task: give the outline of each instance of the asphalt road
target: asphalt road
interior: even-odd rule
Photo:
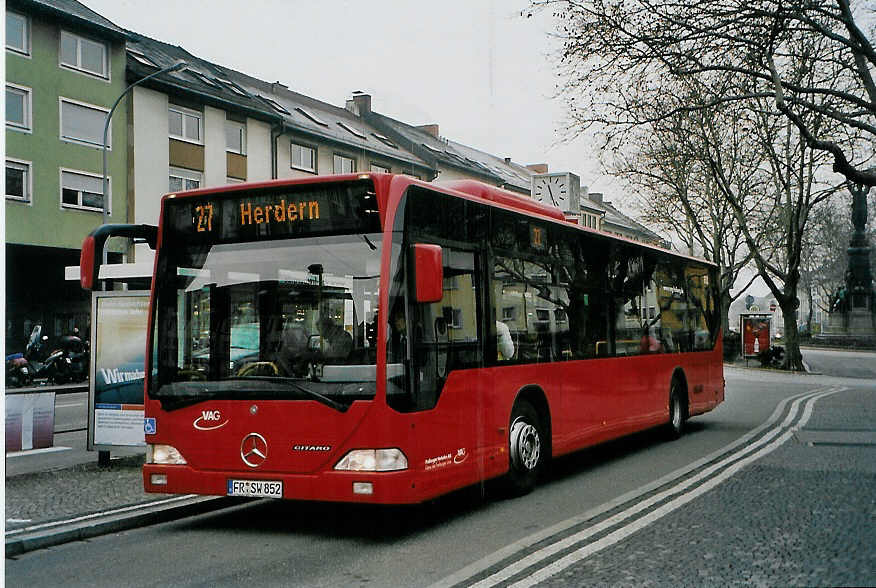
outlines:
[[[54,429],[56,433],[73,431],[79,429],[87,429],[88,392],[74,392],[76,393],[56,394],[55,401],[55,425]]]
[[[876,380],[876,352],[870,351],[861,351],[814,348],[802,348],[802,352],[804,360],[811,372],[840,377],[849,377]]]
[[[393,586],[426,586],[449,578],[467,584],[467,570],[476,573],[480,564],[511,546],[540,534],[549,534],[585,513],[597,510],[626,494],[635,494],[649,484],[731,444],[765,422],[783,400],[800,393],[832,387],[861,394],[860,398],[872,404],[876,385],[869,381],[727,369],[727,401],[712,413],[690,420],[688,433],[679,441],[667,442],[652,431],[557,460],[549,478],[532,495],[506,500],[475,487],[418,508],[376,508],[327,504],[262,501],[195,517],[30,553],[6,561],[6,582],[11,585],[47,585],[132,586],[165,585],[208,586],[222,585]],[[655,541],[673,545],[678,530],[668,529],[664,538],[657,523],[648,531],[657,534]],[[758,505],[735,502],[732,506],[756,517],[768,516]],[[709,519],[694,512],[691,518],[708,527]],[[696,552],[680,555],[699,558]]]

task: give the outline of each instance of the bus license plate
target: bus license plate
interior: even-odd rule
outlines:
[[[253,480],[243,480],[229,479],[227,482],[227,496],[252,497],[279,498],[283,498],[283,481]]]

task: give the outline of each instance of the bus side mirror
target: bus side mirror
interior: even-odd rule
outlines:
[[[111,237],[125,237],[146,242],[153,251],[156,247],[158,230],[156,226],[148,225],[109,224],[100,226],[89,234],[83,242],[80,257],[80,283],[82,288],[86,290],[93,290],[95,285],[98,281],[99,272],[103,257],[103,252],[106,240]]]
[[[421,303],[432,303],[440,301],[443,297],[443,273],[442,250],[440,246],[429,244],[414,244],[414,272],[416,291],[416,302]]]

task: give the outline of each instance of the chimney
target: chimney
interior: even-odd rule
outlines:
[[[593,201],[601,204],[603,201],[603,193],[599,192],[589,192],[588,194],[588,198]]]
[[[353,108],[349,108],[349,100],[348,103],[348,109],[360,116],[363,116],[371,113],[371,95],[359,91],[353,91],[352,104]]]
[[[511,157],[505,157],[504,159],[505,163],[510,165],[511,163]]]
[[[538,174],[548,173],[548,164],[544,163],[539,164],[531,164],[524,166],[528,169]]]
[[[421,125],[414,128],[424,131],[428,133],[436,138],[439,138],[439,124],[430,124],[426,125]]]
[[[271,91],[275,93],[276,93],[278,89],[288,90],[288,87],[280,82],[281,81],[276,81],[271,84]]]

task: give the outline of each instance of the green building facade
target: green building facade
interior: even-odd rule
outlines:
[[[8,353],[21,350],[33,324],[42,323],[45,335],[60,336],[77,327],[85,333],[90,313],[90,296],[79,288],[78,282],[65,280],[64,267],[78,265],[81,242],[88,233],[103,222],[103,205],[109,203],[108,222],[127,223],[127,104],[124,100],[114,112],[108,143],[107,175],[110,179],[109,198],[103,198],[103,125],[110,107],[126,86],[125,31],[74,0],[11,0],[6,3],[7,33],[6,62],[6,341]]]

